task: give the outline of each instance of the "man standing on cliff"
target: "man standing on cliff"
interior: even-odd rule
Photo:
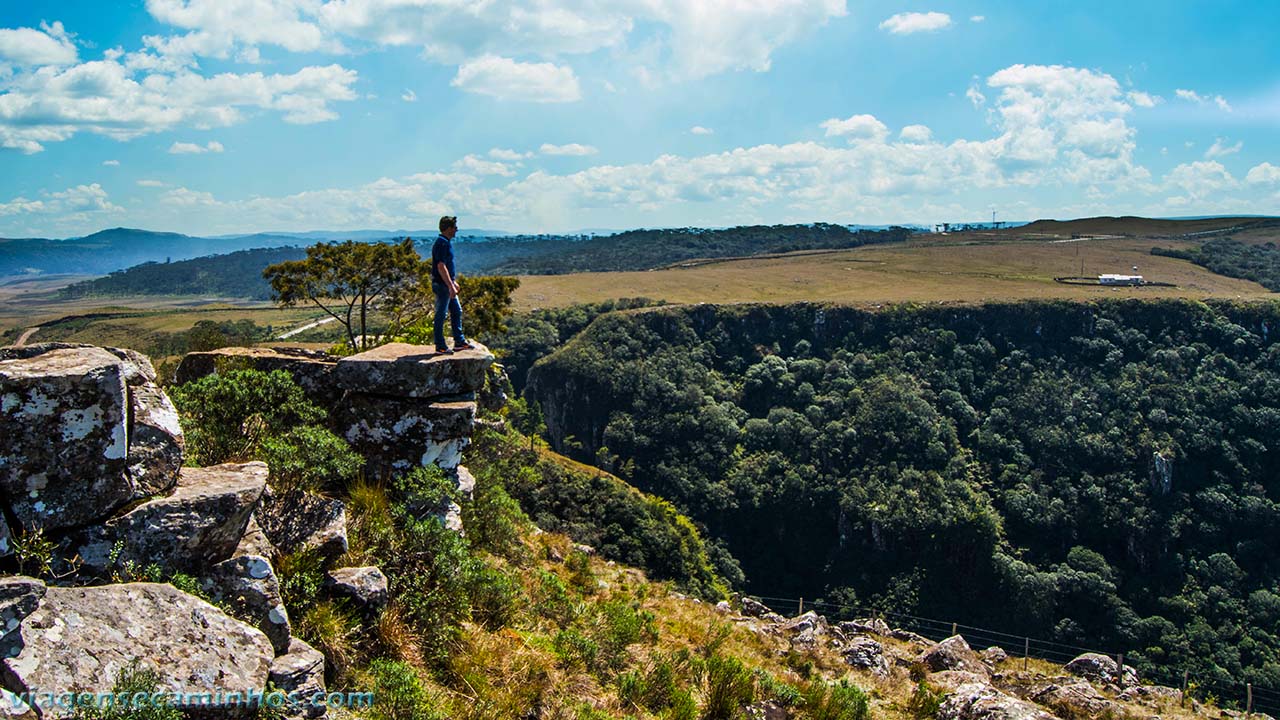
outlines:
[[[436,353],[441,354],[450,354],[456,350],[470,349],[474,346],[467,342],[462,329],[462,311],[458,296],[459,289],[451,243],[457,232],[456,216],[443,216],[439,222],[439,235],[432,248],[432,262],[431,282],[435,300],[434,311],[434,338]],[[449,349],[444,334],[444,325],[446,312],[450,316],[452,334],[454,338],[454,349]]]

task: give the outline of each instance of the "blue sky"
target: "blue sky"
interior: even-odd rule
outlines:
[[[430,227],[441,213],[458,214],[464,226],[529,231],[775,222],[926,223],[987,219],[993,209],[1007,219],[1123,214],[1170,216],[1280,211],[1280,2],[846,2],[842,0],[559,0],[475,3],[464,0],[155,0],[109,3],[68,0],[4,4],[0,22],[0,236],[71,236],[119,225],[202,234],[285,230]]]

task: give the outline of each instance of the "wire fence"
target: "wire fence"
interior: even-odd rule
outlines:
[[[795,609],[797,615],[806,608],[818,611],[836,611],[856,617],[878,617],[901,629],[912,631],[934,642],[960,633],[971,646],[982,647],[998,646],[1011,657],[1026,657],[1064,664],[1084,653],[1095,653],[1107,656],[1130,668],[1135,667],[1124,661],[1124,653],[1035,638],[967,624],[857,606],[795,598],[752,596],[777,611]],[[1143,671],[1142,678],[1151,682],[1187,691],[1188,696],[1202,701],[1211,700],[1223,706],[1280,716],[1280,689],[1261,687],[1245,681],[1225,682],[1216,678],[1204,678],[1185,671],[1180,672],[1166,668],[1152,667]]]

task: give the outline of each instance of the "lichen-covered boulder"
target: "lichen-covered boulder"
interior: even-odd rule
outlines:
[[[888,625],[883,619],[877,618],[859,618],[853,620],[840,622],[837,626],[841,631],[847,635],[876,635],[887,636],[891,631]]]
[[[1027,698],[1053,710],[1059,715],[1065,717],[1124,717],[1126,713],[1122,705],[1103,696],[1088,682],[1080,680],[1064,684],[1054,683],[1033,689]]]
[[[269,681],[273,687],[288,696],[292,695],[297,701],[296,705],[287,703],[281,708],[286,718],[307,718],[312,719],[324,717],[327,709],[325,705],[312,702],[316,697],[325,693],[326,688],[324,676],[325,662],[322,654],[300,639],[292,639],[286,653],[279,656],[272,662],[269,672]]]
[[[1068,663],[1065,668],[1068,672],[1100,684],[1112,683],[1122,688],[1131,687],[1138,684],[1138,678],[1135,670],[1127,664],[1122,671],[1115,659],[1099,653],[1085,653],[1078,656]]]
[[[379,568],[372,566],[333,569],[326,575],[325,586],[329,594],[334,597],[348,600],[361,610],[372,613],[386,606],[389,597],[387,577]]]
[[[274,654],[270,642],[260,631],[231,617],[210,604],[166,584],[134,583],[91,587],[49,587],[38,606],[2,642],[2,682],[13,693],[111,688],[121,672],[135,663],[158,674],[162,693],[214,693],[213,704],[194,714],[223,718],[253,717],[256,711],[246,704],[236,706],[226,697],[218,703],[219,694],[264,689]],[[44,717],[66,717],[69,713],[46,707]]]
[[[866,669],[878,676],[885,677],[889,675],[890,669],[885,655],[883,646],[877,641],[866,635],[854,635],[848,640],[846,646],[840,651],[845,662],[852,667]]]
[[[26,616],[35,610],[46,591],[46,587],[41,580],[23,576],[9,576],[0,579],[0,637],[4,636],[16,628]]]
[[[971,648],[961,635],[954,635],[934,645],[923,652],[917,659],[932,672],[951,670],[970,672],[988,677],[990,672],[989,668]]]
[[[183,440],[175,408],[156,383],[155,372],[147,358],[128,350],[56,343],[0,348],[0,490],[8,499],[11,511],[23,528],[55,530],[83,525],[104,518],[128,503],[172,488],[183,459]]]
[[[1007,694],[986,683],[967,683],[958,687],[944,699],[937,715],[938,720],[1057,720],[1054,716],[1032,703]]]
[[[268,540],[280,553],[289,554],[310,549],[326,560],[334,560],[348,550],[345,506],[341,501],[302,491],[280,493],[268,490],[263,496],[255,515],[256,521]]]
[[[266,486],[268,470],[263,462],[227,464],[203,468],[183,468],[177,486],[171,494],[147,501],[126,513],[83,531],[64,544],[64,558],[77,556],[84,569],[102,572],[116,565],[132,562],[139,566],[155,564],[166,570],[199,573],[215,563],[231,557],[245,532],[248,521]]]
[[[267,636],[277,654],[288,652],[291,635],[291,623],[281,595],[279,581],[268,559],[262,556],[242,555],[214,564],[200,579],[201,586],[210,598],[231,610],[236,617],[254,626]]]
[[[495,358],[486,348],[473,342],[475,349],[458,351],[448,355],[437,354],[432,347],[397,343],[386,344],[339,360],[335,370],[336,383],[344,389],[362,393],[404,398],[431,398],[477,392],[485,387],[486,373]]]
[[[175,383],[184,384],[218,372],[222,368],[243,368],[268,372],[279,370],[287,371],[312,400],[326,407],[332,407],[342,392],[334,383],[333,374],[337,358],[326,353],[293,348],[228,347],[209,351],[189,353],[184,356],[175,373]]]
[[[349,391],[340,404],[335,420],[338,432],[353,448],[367,459],[370,468],[375,475],[388,471],[403,472],[415,467],[434,463],[445,469],[456,468],[460,462],[462,450],[468,445],[476,414],[476,403],[472,401],[431,402],[423,400],[380,397]]]

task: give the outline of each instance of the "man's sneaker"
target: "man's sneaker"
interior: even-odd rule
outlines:
[[[437,354],[444,355],[453,354],[454,351],[446,347],[444,348],[436,347],[435,352]]]
[[[465,350],[474,349],[476,346],[468,342],[465,342],[461,344],[455,344],[454,349],[456,351],[461,350]]]

